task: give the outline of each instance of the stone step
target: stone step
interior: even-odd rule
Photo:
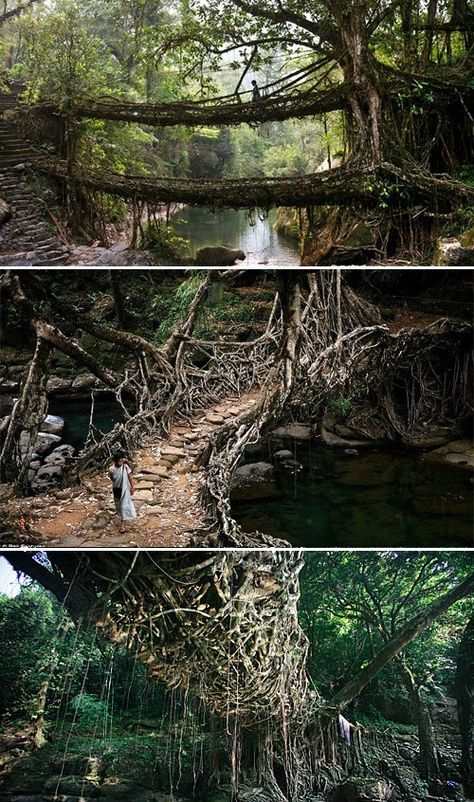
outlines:
[[[141,473],[139,474],[145,477],[151,475],[155,475],[163,478],[167,476],[168,474],[167,470],[163,468],[164,467],[158,464],[154,464],[148,468],[141,468]]]
[[[44,259],[34,260],[34,266],[50,266],[56,264],[64,264],[68,258],[68,254],[63,254],[59,257]]]
[[[175,456],[182,457],[186,456],[184,449],[180,447],[175,447],[170,445],[163,448],[162,451],[162,457],[171,456]]]

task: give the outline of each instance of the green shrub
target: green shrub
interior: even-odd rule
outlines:
[[[351,407],[350,401],[346,398],[339,396],[339,397],[332,399],[328,402],[328,406],[335,412],[342,417],[347,417],[350,411]]]
[[[141,247],[150,250],[159,255],[174,260],[179,260],[185,257],[189,250],[189,241],[177,234],[173,227],[166,225],[163,221],[149,223],[145,226],[141,241]]]

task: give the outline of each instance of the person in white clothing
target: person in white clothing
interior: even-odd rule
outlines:
[[[128,464],[125,452],[119,451],[114,456],[114,464],[109,470],[109,476],[112,482],[115,505],[117,514],[121,521],[120,532],[125,530],[125,521],[132,520],[137,517],[136,511],[132,500],[132,496],[134,492],[134,486],[131,468]]]

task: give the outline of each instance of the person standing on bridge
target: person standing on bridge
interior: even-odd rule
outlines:
[[[132,500],[132,496],[134,492],[134,486],[131,469],[127,461],[125,451],[118,451],[114,456],[114,464],[109,470],[109,476],[112,482],[114,500],[117,514],[121,521],[120,532],[125,531],[125,521],[132,520],[137,517],[136,511]]]
[[[252,80],[252,102],[257,102],[261,100],[262,98],[261,93],[256,80]]]

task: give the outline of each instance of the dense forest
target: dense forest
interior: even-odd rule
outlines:
[[[192,206],[214,209],[214,238],[200,244],[240,247],[234,226],[248,226],[240,217],[223,218],[222,208],[279,212],[267,225],[295,238],[293,264],[472,264],[474,138],[472,122],[473,76],[473,13],[468,0],[357,0],[312,0],[303,8],[270,0],[186,1],[164,3],[160,0],[54,0],[7,0],[0,22],[2,76],[0,140],[5,233],[2,245],[3,264],[90,263],[84,245],[127,243],[141,252],[121,255],[122,265],[146,258],[153,264],[209,264],[192,246]],[[35,214],[42,233],[36,240],[20,210]],[[232,234],[224,228],[224,218],[235,221]],[[107,264],[117,264],[118,252],[112,252]],[[269,260],[259,249],[256,262]],[[187,225],[178,225],[183,210]]]
[[[408,800],[473,798],[473,593],[472,556],[458,553],[342,553],[227,552],[81,553],[55,551],[36,555],[10,551],[0,563],[2,587],[7,587],[7,560],[22,579],[0,597],[1,687],[0,775],[4,799],[54,799],[178,800],[275,802],[313,800]]]
[[[303,545],[380,545],[386,531],[386,545],[468,545],[472,543],[472,334],[469,272],[463,271],[287,271],[53,271],[9,270],[1,276],[3,381],[2,448],[3,542],[41,542],[41,535],[75,546],[80,543],[115,545],[174,546],[194,542],[232,545],[301,542],[291,522],[258,521],[262,501],[275,504],[286,486],[288,510],[295,508],[297,488],[310,481],[318,493],[313,512],[300,510]],[[114,528],[107,468],[121,448],[134,465],[138,516],[120,536]],[[317,535],[325,514],[334,521]],[[236,505],[255,499],[256,509]],[[343,521],[333,515],[343,505]],[[363,506],[366,511],[359,519],[354,512]],[[78,434],[73,422],[83,420]],[[309,529],[303,520],[315,518]]]

